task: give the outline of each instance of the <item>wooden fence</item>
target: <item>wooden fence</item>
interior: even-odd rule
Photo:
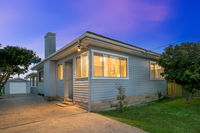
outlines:
[[[167,85],[167,95],[170,96],[185,96],[186,95],[186,91],[179,85],[174,82],[169,82],[168,80]],[[194,94],[193,93],[193,97],[200,97],[200,90],[196,90]]]

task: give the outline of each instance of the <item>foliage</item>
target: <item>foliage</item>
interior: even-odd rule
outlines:
[[[192,103],[190,104],[185,104],[183,98],[177,98],[175,99],[165,99],[159,102],[153,102],[151,103],[127,107],[125,112],[124,113],[120,113],[117,111],[113,110],[101,112],[99,113],[101,114],[111,118],[133,126],[135,126],[142,129],[152,133],[198,133],[200,130],[200,99],[194,99]]]
[[[117,98],[118,102],[116,108],[120,113],[121,111],[121,113],[125,111],[125,107],[127,106],[127,101],[124,99],[126,98],[125,93],[125,88],[124,88],[120,85],[116,88],[118,89],[118,93]]]
[[[170,81],[174,81],[182,86],[188,93],[187,98],[186,96],[186,100],[189,104],[192,95],[193,94],[195,89],[200,89],[200,43],[180,43],[182,44],[173,46],[171,45],[165,49],[158,62],[163,68],[164,66],[164,73],[162,73],[165,78]]]
[[[32,51],[27,49],[15,46],[7,46],[2,49],[0,49],[0,89],[1,91],[3,87],[11,75],[18,74],[23,74],[27,72],[28,70],[29,65],[33,62],[30,61],[35,58],[38,60],[36,61],[40,61],[40,58],[36,56],[35,52]]]

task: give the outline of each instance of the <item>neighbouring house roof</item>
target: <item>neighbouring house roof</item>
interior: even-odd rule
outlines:
[[[11,79],[6,82],[28,82],[28,80],[20,78],[13,78],[15,79]]]
[[[37,76],[37,72],[34,72],[27,74],[25,78],[26,79],[27,79],[32,76]]]
[[[99,34],[88,31],[83,34],[66,45],[49,56],[33,67],[32,70],[35,70],[40,68],[43,67],[44,62],[48,60],[54,60],[58,59],[58,55],[60,57],[64,57],[64,55],[69,54],[71,53],[69,52],[74,50],[70,50],[81,44],[82,45],[88,45],[88,44],[92,45],[96,44],[93,42],[97,42],[96,45],[104,47],[108,47],[108,44],[110,44],[110,48],[113,49],[113,47],[121,47],[117,49],[119,50],[124,49],[124,52],[126,49],[130,51],[126,51],[128,52],[139,56],[147,57],[147,55],[152,56],[156,58],[160,56],[160,54],[143,48],[130,44],[120,41],[104,36]],[[69,50],[69,51],[64,53],[65,50]]]

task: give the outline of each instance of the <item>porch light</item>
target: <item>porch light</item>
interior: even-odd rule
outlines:
[[[80,45],[78,45],[78,47],[77,51],[80,52],[81,50]]]

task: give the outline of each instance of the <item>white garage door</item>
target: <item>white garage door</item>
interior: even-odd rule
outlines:
[[[17,94],[26,93],[26,83],[18,82],[12,82],[14,83],[10,83],[10,94]]]

